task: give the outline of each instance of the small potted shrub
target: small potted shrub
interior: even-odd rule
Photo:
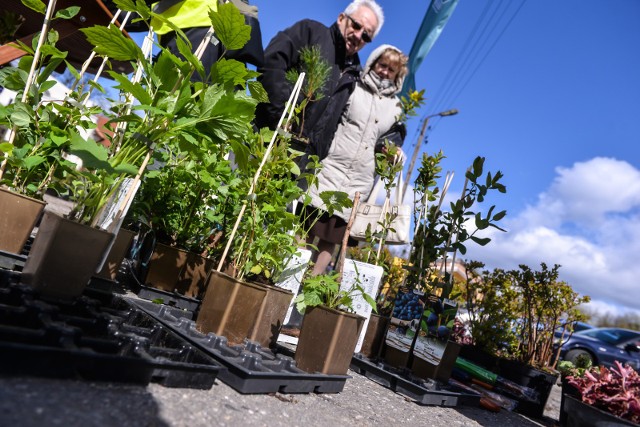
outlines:
[[[481,365],[516,383],[536,390],[540,396],[538,402],[521,402],[517,411],[536,417],[541,417],[549,394],[558,377],[558,373],[554,370],[557,353],[553,349],[554,332],[564,319],[569,322],[581,318],[577,307],[590,297],[581,297],[566,283],[558,280],[559,265],[550,269],[542,262],[540,271],[535,271],[525,265],[521,265],[519,270],[505,271],[500,269],[478,272],[485,265],[477,262],[466,263],[467,279],[463,286],[474,345],[461,348],[461,356]]]
[[[336,271],[316,276],[307,276],[302,284],[303,288],[302,292],[296,299],[297,309],[304,315],[295,354],[295,360],[298,367],[309,372],[318,372],[326,374],[345,375],[348,369],[362,329],[364,325],[366,318],[353,313],[352,301],[355,296],[360,295],[375,309],[375,302],[364,290],[357,280],[349,290],[342,289],[340,285],[341,271]]]

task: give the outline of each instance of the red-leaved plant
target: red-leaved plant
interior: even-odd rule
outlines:
[[[582,377],[567,376],[569,383],[580,391],[583,402],[635,423],[640,423],[640,376],[632,367],[624,366],[615,360],[615,366],[610,369],[603,366],[586,372]]]

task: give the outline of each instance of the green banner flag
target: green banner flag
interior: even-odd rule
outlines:
[[[453,12],[459,0],[432,0],[424,17],[420,28],[410,51],[408,64],[409,72],[405,79],[403,88],[402,95],[406,95],[409,91],[415,89],[415,72],[422,62],[440,35],[449,18]]]

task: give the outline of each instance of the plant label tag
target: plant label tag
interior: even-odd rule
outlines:
[[[359,284],[370,297],[375,300],[384,271],[382,267],[346,258],[343,273],[343,277],[341,283],[341,289],[348,290],[355,284],[358,279]],[[360,295],[353,299],[353,305],[355,313],[366,318],[355,349],[356,353],[360,351],[363,343],[372,309],[371,305]]]
[[[413,355],[434,365],[438,365],[441,360],[451,332],[457,312],[457,306],[456,302],[445,298],[440,298],[431,294],[427,301],[420,323],[418,335],[413,352]]]
[[[300,249],[298,254],[295,255],[289,259],[284,270],[278,280],[275,286],[291,291],[294,296],[290,304],[286,315],[283,324],[287,324],[289,320],[295,304],[294,301],[300,287],[303,276],[308,266],[311,256],[311,251],[306,249]]]

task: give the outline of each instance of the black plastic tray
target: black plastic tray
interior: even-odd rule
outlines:
[[[275,353],[268,349],[264,349],[256,342],[246,341],[243,345],[229,346],[226,337],[216,335],[212,333],[204,334],[196,330],[195,323],[187,318],[177,318],[171,314],[168,307],[161,305],[152,306],[142,303],[138,300],[131,300],[159,321],[213,357],[227,369],[220,372],[219,379],[239,392],[245,394],[268,393],[337,393],[342,391],[349,376],[345,375],[332,375],[308,373],[297,368],[293,359],[287,355]]]
[[[98,292],[67,301],[41,298],[31,288],[18,284],[19,273],[5,270],[0,272],[0,373],[7,375],[27,375],[147,384],[151,381],[170,387],[183,387],[205,389],[211,388],[220,372],[224,370],[215,360],[160,324],[142,310],[126,302],[123,298]]]
[[[392,367],[384,363],[371,360],[360,354],[355,354],[350,365],[352,370],[397,393],[407,396],[419,404],[424,405],[453,407],[459,405],[479,405],[480,395],[466,391],[449,384],[445,384],[432,380],[425,380],[414,376],[410,373]]]
[[[137,293],[138,298],[152,301],[157,300],[162,300],[162,304],[189,311],[193,313],[198,310],[201,301],[198,299],[188,297],[174,293],[165,291],[148,286],[142,285]]]

